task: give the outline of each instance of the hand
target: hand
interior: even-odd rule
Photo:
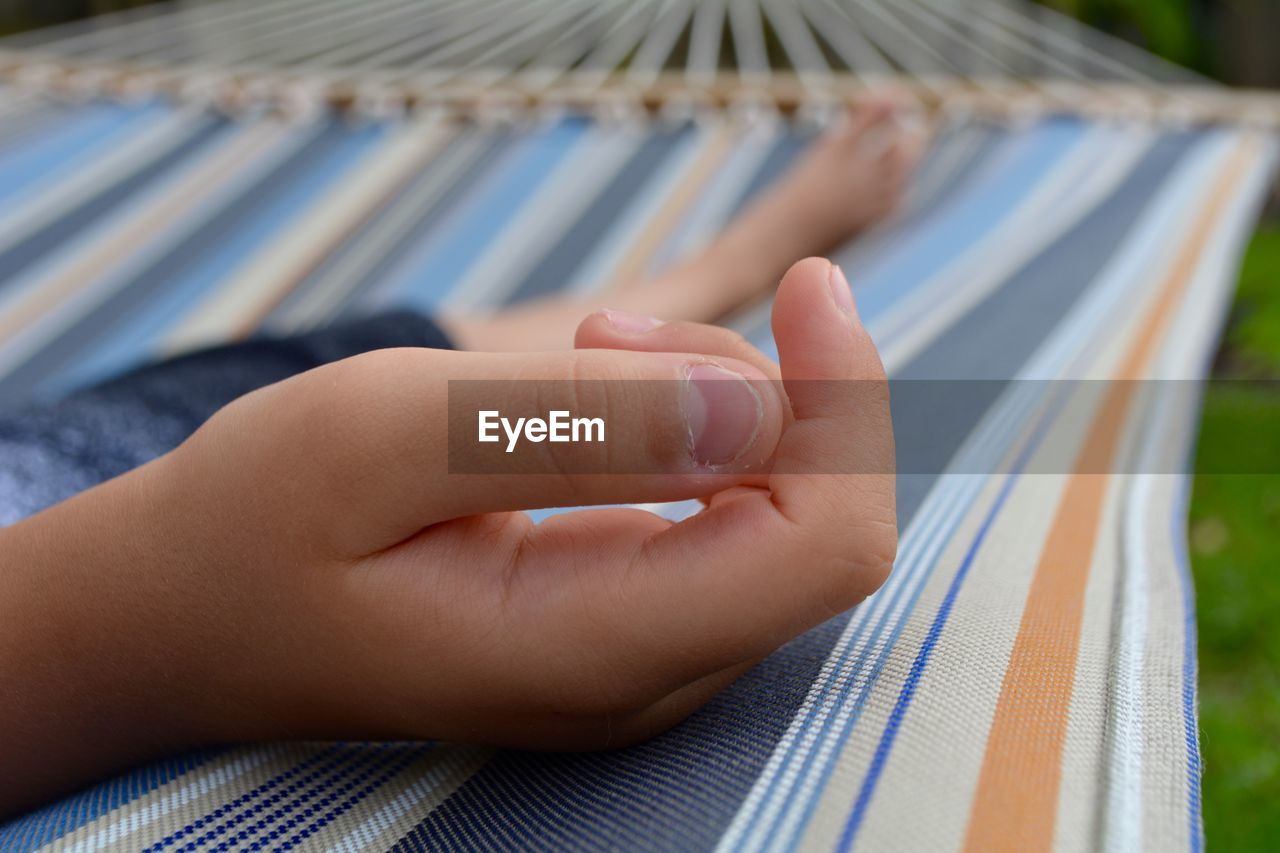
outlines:
[[[629,333],[604,311],[583,321],[573,352],[510,355],[413,350],[378,351],[326,366],[248,395],[223,409],[174,453],[2,532],[0,554],[26,555],[5,571],[1,617],[11,615],[0,652],[8,696],[0,702],[0,724],[19,748],[4,751],[0,804],[42,795],[159,753],[203,743],[276,738],[436,738],[551,749],[607,748],[643,739],[678,722],[783,642],[855,604],[883,583],[896,548],[892,436],[883,368],[851,305],[836,298],[843,279],[828,262],[811,258],[791,268],[778,291],[773,320],[781,370],[730,331],[680,323]],[[682,381],[591,383],[630,457],[615,459],[595,446],[542,444],[512,474],[450,474],[448,380],[513,377],[581,388],[585,379]],[[523,508],[685,499],[701,496],[708,508],[679,524],[633,508],[583,510],[532,525]],[[743,379],[694,383],[703,403],[690,426],[684,380],[696,365]],[[584,461],[660,474],[576,473]],[[805,380],[860,380],[847,395]],[[582,401],[537,399],[545,410]]]

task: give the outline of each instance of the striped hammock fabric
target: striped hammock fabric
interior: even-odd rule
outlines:
[[[536,755],[449,744],[278,744],[182,756],[106,782],[0,829],[0,847],[92,849],[472,847],[809,848],[1197,848],[1200,841],[1192,600],[1182,545],[1185,479],[1168,474],[1033,473],[1039,446],[1064,429],[1083,457],[1187,447],[1195,424],[1188,416],[1143,418],[1120,382],[1083,424],[1061,418],[1060,382],[1018,383],[991,403],[957,450],[952,473],[901,477],[902,549],[888,585],[857,608],[785,646],[674,731],[635,748],[599,754]],[[648,270],[697,245],[801,152],[814,131],[792,123],[715,118],[634,127],[551,113],[524,127],[465,125],[432,118],[354,125],[335,118],[234,120],[160,104],[66,106],[9,102],[0,159],[0,392],[5,400],[63,393],[147,358],[264,329],[286,333],[384,307],[494,306],[564,288],[585,290],[626,270]],[[898,216],[839,254],[891,375],[898,378],[1193,378],[1202,375],[1229,296],[1233,266],[1261,199],[1275,153],[1270,138],[1236,128],[1162,132],[1143,124],[1099,124],[1060,116],[1009,126],[962,121],[942,128]],[[763,348],[771,347],[763,313],[741,318],[740,327]]]
[[[1199,850],[1202,845],[1193,597],[1183,545],[1187,479],[1143,460],[1186,457],[1196,429],[1193,408],[1142,405],[1137,379],[1202,378],[1225,315],[1236,264],[1271,179],[1277,143],[1260,125],[1106,118],[1082,110],[947,110],[898,213],[836,254],[893,380],[994,381],[941,467],[899,475],[900,554],[886,586],[859,606],[784,646],[672,731],[633,748],[593,754],[534,754],[447,743],[297,743],[231,747],[176,757],[110,780],[0,826],[0,850],[523,849]],[[997,61],[1092,84],[1092,67],[1132,83],[1170,71],[1143,56],[1117,59],[1003,3],[974,1],[970,32],[945,0],[743,0],[527,3],[431,0],[426,19],[410,0],[314,1],[313,17],[296,22],[303,0],[231,1],[123,13],[116,28],[85,26],[0,44],[0,190],[0,403],[65,394],[143,361],[260,332],[290,333],[385,309],[484,309],[651,272],[701,246],[810,144],[820,114],[696,104],[650,112],[591,110],[545,97],[528,109],[394,109],[457,77],[534,80],[546,91],[565,73],[598,86],[622,63],[628,81],[654,87],[677,65],[684,79],[714,80],[729,35],[740,87],[760,82],[780,50],[804,86],[901,74],[943,98],[942,72],[981,80]],[[232,77],[240,95],[267,81],[325,106],[349,96],[361,109],[211,110]],[[732,322],[772,355],[766,304]],[[697,509],[685,504],[650,508],[675,518]],[[1062,380],[1100,380],[1097,395]],[[72,101],[43,93],[114,96]]]

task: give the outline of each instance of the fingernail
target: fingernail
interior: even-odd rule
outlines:
[[[832,264],[829,273],[828,283],[834,300],[838,308],[852,317],[857,311],[850,286],[841,268],[837,264]]]
[[[663,321],[656,318],[627,311],[611,309],[604,309],[602,313],[609,324],[618,331],[628,334],[634,334],[646,332],[663,325]]]
[[[759,393],[744,376],[711,363],[701,363],[688,366],[683,392],[683,407],[688,431],[690,452],[695,463],[702,466],[716,466],[731,463],[743,456],[753,443],[763,417],[763,404]]]

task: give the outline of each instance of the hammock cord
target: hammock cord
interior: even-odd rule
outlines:
[[[988,112],[1103,111],[1140,118],[1169,117],[1238,120],[1264,96],[1235,94],[1194,74],[1028,0],[366,0],[219,0],[195,4],[158,4],[0,40],[0,77],[37,91],[85,97],[105,94],[141,97],[169,90],[185,98],[241,108],[282,96],[304,111],[353,104],[358,111],[392,112],[428,106],[553,101],[569,93],[594,105],[631,101],[633,107],[772,101],[775,108],[801,110],[883,86],[895,87],[941,109],[964,110],[979,105]]]

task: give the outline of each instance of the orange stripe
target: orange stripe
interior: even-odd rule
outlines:
[[[1157,300],[1117,370],[1088,434],[1064,493],[1038,563],[993,720],[967,830],[966,848],[971,851],[1029,851],[1049,849],[1053,842],[1063,750],[1083,617],[1084,597],[1110,475],[1101,472],[1110,469],[1132,402],[1133,380],[1141,376],[1188,285],[1201,252],[1254,151],[1256,139],[1250,138],[1236,150],[1181,248]]]
[[[623,285],[634,282],[641,278],[648,263],[674,228],[681,214],[687,210],[709,179],[715,169],[723,160],[733,139],[728,128],[722,127],[716,131],[716,135],[692,165],[674,192],[662,208],[650,221],[645,229],[636,239],[627,255],[619,264],[612,279],[612,286]]]

